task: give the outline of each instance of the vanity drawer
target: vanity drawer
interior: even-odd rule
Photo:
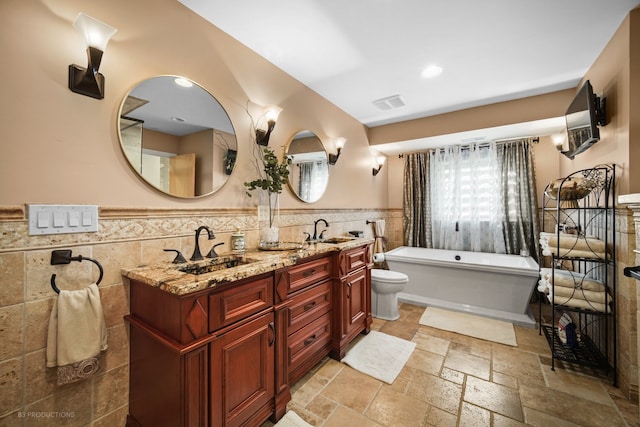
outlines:
[[[209,300],[209,330],[213,331],[271,307],[274,301],[273,292],[273,281],[271,277],[267,277],[242,284],[230,286],[228,289],[210,295]]]
[[[289,372],[292,373],[302,364],[311,359],[314,354],[327,349],[331,342],[331,311],[323,315],[295,333],[288,337],[288,350]]]
[[[368,265],[368,254],[367,247],[360,247],[358,248],[350,249],[343,251],[340,255],[340,266],[342,271],[340,275],[343,276],[358,269],[362,268]]]
[[[324,282],[295,294],[290,297],[291,301],[288,308],[288,333],[291,334],[297,331],[304,326],[317,317],[332,310],[331,285],[331,281],[327,280]]]
[[[327,278],[331,277],[331,257],[325,257],[319,259],[306,262],[298,266],[293,266],[286,269],[283,273],[285,276],[287,284],[287,293],[295,292],[313,283],[319,282]]]

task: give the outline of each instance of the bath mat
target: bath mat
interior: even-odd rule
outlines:
[[[517,347],[517,343],[513,326],[511,323],[465,313],[446,310],[433,307],[427,307],[419,322],[422,325],[428,326],[460,334]]]
[[[299,416],[293,411],[289,410],[273,427],[311,427],[311,425],[306,422]]]
[[[416,347],[416,343],[376,331],[370,331],[368,335],[358,337],[347,351],[344,358],[340,361],[361,372],[387,383],[391,385],[402,369]]]

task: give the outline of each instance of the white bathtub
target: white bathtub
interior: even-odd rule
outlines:
[[[385,253],[385,257],[391,270],[402,272],[410,278],[404,291],[398,294],[399,301],[465,312],[510,322],[522,326],[535,328],[536,323],[529,307],[530,299],[539,277],[539,266],[533,258],[522,256],[409,247],[402,246]]]

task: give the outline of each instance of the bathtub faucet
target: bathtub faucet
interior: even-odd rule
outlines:
[[[317,233],[317,229],[318,223],[323,222],[327,228],[329,226],[328,222],[324,219],[319,219],[314,222],[314,232],[313,236],[311,240],[314,241],[316,241],[319,237]],[[322,237],[322,232],[321,235]]]

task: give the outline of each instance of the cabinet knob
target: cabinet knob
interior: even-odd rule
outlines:
[[[317,303],[316,301],[312,301],[304,306],[303,310],[306,311],[307,311],[313,308]]]
[[[316,269],[314,268],[312,269],[303,273],[303,277],[307,278],[308,277],[312,276],[316,273]]]

